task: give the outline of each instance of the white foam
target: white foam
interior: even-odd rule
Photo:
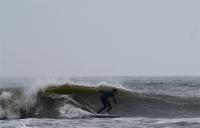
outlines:
[[[4,91],[3,91],[0,96],[0,100],[6,100],[10,98],[11,98],[12,94],[10,92]]]
[[[119,89],[129,90],[129,89],[120,84],[113,84],[106,82],[101,82],[96,85],[98,86],[107,86],[115,88],[121,88]]]
[[[12,100],[14,99],[14,98],[12,93],[7,91],[3,91],[0,96],[0,118],[4,117],[9,118],[17,118],[19,117],[19,113],[15,111],[19,110],[19,109],[21,106],[21,101],[20,103],[19,99]]]
[[[181,118],[175,119],[177,118],[173,119],[158,119],[157,124],[161,124],[174,123],[184,122],[191,123],[200,123],[200,118]]]
[[[81,118],[85,116],[91,114],[89,112],[85,111],[80,108],[78,108],[71,104],[65,104],[64,106],[59,109],[60,113],[62,118]]]
[[[98,86],[105,87],[110,87],[122,89],[129,91],[130,91],[132,90],[128,88],[123,86],[122,84],[116,84],[115,82],[115,84],[104,81],[100,82],[96,84],[92,84],[87,82],[81,81],[77,82],[71,81],[69,81],[69,84],[76,85],[86,86],[89,87],[87,86],[92,87],[100,87]]]
[[[32,119],[26,119],[22,120],[18,121],[20,120],[10,120],[6,123],[2,123],[0,126],[0,128],[39,128],[35,126],[33,126],[31,125],[32,121]]]

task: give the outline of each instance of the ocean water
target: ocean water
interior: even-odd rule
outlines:
[[[0,78],[0,128],[85,128],[108,128],[112,127],[143,128],[200,128],[200,77],[80,77],[78,78]],[[117,96],[116,94],[117,105],[113,105],[112,98],[110,101],[113,107],[110,114],[119,115],[121,116],[117,118],[95,118],[90,115],[95,112],[102,106],[99,99],[99,95],[96,90],[110,90],[114,87],[119,89]]]

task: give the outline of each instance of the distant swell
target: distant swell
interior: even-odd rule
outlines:
[[[97,111],[102,105],[101,105],[98,94],[96,90],[110,90],[113,88],[107,85],[94,87],[91,87],[83,85],[78,85],[64,84],[66,85],[54,86],[50,86],[42,90],[38,90],[37,94],[32,96],[28,100],[25,94],[24,96],[24,90],[21,88],[16,88],[0,89],[0,119],[13,118],[28,118],[32,117],[37,118],[79,118],[86,117],[90,114]],[[200,117],[200,98],[196,97],[183,97],[164,95],[160,95],[152,93],[140,93],[129,90],[119,88],[119,92],[116,97],[118,104],[114,106],[111,98],[110,101],[113,107],[110,114],[116,114],[125,117],[161,117],[165,118],[188,117]]]

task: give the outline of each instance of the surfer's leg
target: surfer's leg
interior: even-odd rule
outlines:
[[[107,105],[105,100],[103,99],[101,99],[101,101],[103,105],[103,107],[96,113],[99,113],[108,107],[107,106]]]
[[[106,106],[104,106],[96,113],[99,113],[105,109],[106,109]]]
[[[112,108],[112,107],[109,101],[107,101],[107,107],[108,105],[107,114]]]

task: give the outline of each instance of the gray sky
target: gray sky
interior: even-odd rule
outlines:
[[[200,75],[200,0],[97,0],[16,0],[0,0],[0,7],[0,76],[121,76],[125,75],[128,76],[177,75]]]

